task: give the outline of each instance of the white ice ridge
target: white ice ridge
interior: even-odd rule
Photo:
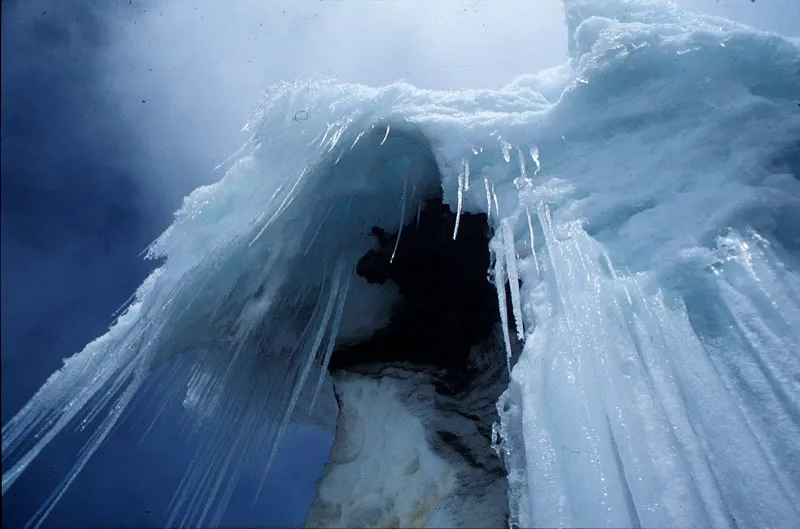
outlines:
[[[509,466],[511,521],[522,526],[797,526],[800,519],[800,260],[800,51],[797,41],[685,12],[655,0],[565,0],[570,57],[562,67],[518,78],[501,90],[427,91],[401,83],[378,89],[333,83],[285,84],[272,89],[250,126],[251,140],[220,182],[194,191],[149,253],[166,261],[138,290],[135,300],[106,333],[69,359],[3,429],[3,492],[64,427],[77,421],[96,432],[58,491],[40,514],[44,516],[109,432],[144,381],[167,370],[171,397],[184,399],[199,419],[217,424],[175,498],[174,525],[218,523],[236,480],[263,446],[273,447],[287,421],[317,420],[332,428],[334,402],[323,366],[337,335],[339,313],[344,334],[352,311],[376,315],[346,291],[364,288],[352,271],[358,258],[371,247],[370,226],[395,230],[439,184],[452,210],[489,213],[500,309],[505,311],[505,279],[509,280],[513,315],[525,343],[500,406],[499,445]],[[350,341],[375,330],[378,319],[348,329]],[[311,418],[307,415],[317,386],[323,387]],[[307,112],[307,120],[292,120],[299,108]]]

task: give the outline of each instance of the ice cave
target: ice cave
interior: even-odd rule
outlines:
[[[249,140],[231,160],[221,180],[187,195],[172,224],[149,248],[148,257],[163,260],[107,331],[64,362],[21,411],[3,426],[3,494],[64,428],[84,427],[93,432],[62,482],[30,523],[40,525],[146,383],[159,380],[163,402],[180,402],[196,424],[212,424],[165,517],[167,527],[218,526],[243,471],[267,472],[289,425],[308,424],[332,433],[334,444],[306,523],[310,527],[800,527],[800,42],[653,0],[564,0],[569,59],[560,67],[520,76],[500,90],[433,91],[400,82],[379,88],[325,81],[273,86],[248,125]]]

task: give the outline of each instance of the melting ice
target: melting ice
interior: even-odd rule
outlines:
[[[164,399],[180,399],[200,422],[212,418],[224,427],[205,441],[175,498],[169,524],[218,524],[243,468],[265,462],[254,457],[264,445],[272,455],[288,423],[310,420],[333,430],[337,407],[325,368],[338,341],[358,341],[384,325],[389,295],[374,292],[354,274],[355,262],[371,247],[370,226],[398,229],[415,220],[420,202],[441,190],[453,212],[487,212],[493,229],[491,274],[497,288],[512,379],[499,401],[495,443],[508,468],[510,523],[520,526],[751,526],[792,527],[800,524],[800,123],[800,45],[794,41],[647,0],[565,0],[570,58],[562,67],[518,78],[500,91],[431,92],[400,83],[379,89],[331,83],[285,84],[273,89],[248,127],[251,136],[220,182],[188,195],[172,226],[151,247],[150,256],[165,259],[109,330],[73,356],[3,428],[3,492],[64,427],[75,423],[94,432],[60,487],[32,520],[39,524],[115,425],[141,386],[157,373],[170,373]],[[514,338],[525,344],[517,360],[510,353]],[[436,525],[434,517],[413,523]]]

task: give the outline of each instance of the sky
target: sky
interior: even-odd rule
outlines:
[[[142,261],[140,253],[166,226],[185,193],[222,176],[211,171],[242,143],[241,127],[267,87],[283,80],[335,77],[343,81],[379,85],[402,79],[424,88],[451,89],[502,86],[518,75],[563,63],[566,44],[560,0],[344,1],[168,0],[5,0],[2,5],[0,173],[0,278],[2,341],[2,422],[7,422],[63,360],[106,329],[114,313],[155,265]],[[68,492],[50,520],[54,527],[109,527],[124,519],[131,526],[157,525],[186,464],[192,441],[173,428],[159,427],[141,444],[141,432],[125,423]],[[298,431],[281,456],[265,500],[247,515],[276,524],[302,520],[304,506],[324,457],[325,440],[315,431]],[[800,1],[784,0],[680,0],[681,5],[786,34],[800,36]],[[3,527],[20,527],[67,469],[59,447],[48,450],[3,499]],[[65,439],[64,447],[82,441],[79,434]]]

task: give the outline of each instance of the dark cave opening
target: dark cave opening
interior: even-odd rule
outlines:
[[[385,284],[393,281],[398,287],[403,300],[394,309],[390,323],[367,340],[338,350],[332,355],[329,366],[331,372],[366,364],[387,364],[405,362],[444,370],[446,383],[454,389],[468,389],[471,372],[469,356],[472,347],[487,340],[492,334],[500,320],[495,287],[488,278],[491,261],[489,245],[492,234],[486,213],[461,213],[457,238],[453,237],[457,215],[438,196],[422,202],[418,216],[399,233],[388,233],[377,225],[371,229],[378,246],[364,254],[357,264],[356,273],[370,283]]]

